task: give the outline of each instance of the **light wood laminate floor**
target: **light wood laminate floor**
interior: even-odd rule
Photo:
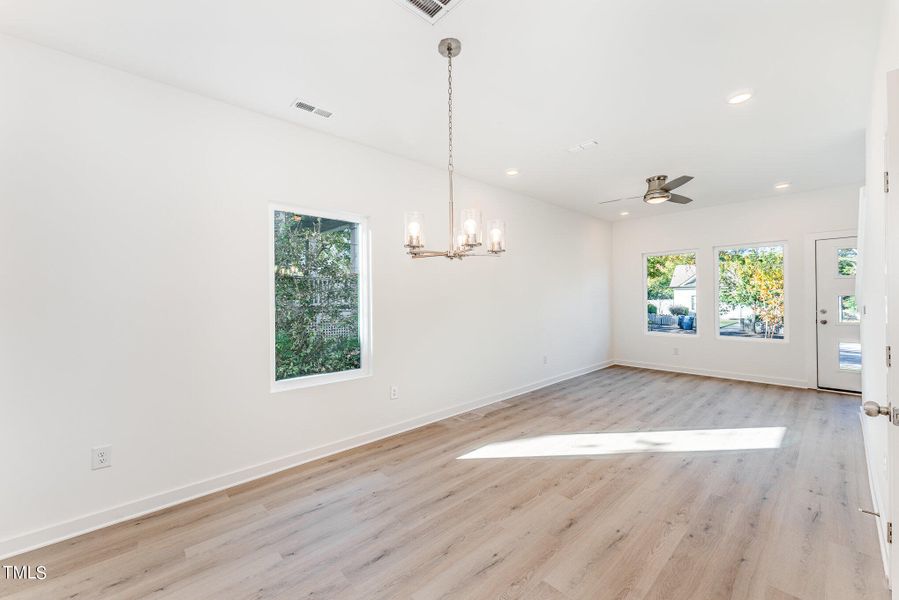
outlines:
[[[49,576],[44,582],[0,582],[0,597],[7,599],[173,598],[203,600],[331,598],[338,599],[604,599],[706,600],[729,599],[800,600],[888,598],[873,520],[856,509],[870,506],[857,397],[622,367],[612,367],[166,510],[8,560],[4,564],[46,564]],[[457,459],[462,455],[496,442],[558,434],[786,427],[781,446],[773,449],[692,451],[690,435],[673,447],[651,436],[637,440],[647,451],[561,457]],[[578,437],[574,452],[601,453],[604,442]]]

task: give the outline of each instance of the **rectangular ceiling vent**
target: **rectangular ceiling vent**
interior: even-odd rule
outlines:
[[[330,118],[333,113],[322,108],[311,105],[298,99],[294,99],[292,106],[297,109],[317,115],[326,118]]]
[[[452,9],[462,2],[462,0],[394,0],[399,4],[404,6],[408,9],[422,17],[429,23],[434,24]]]

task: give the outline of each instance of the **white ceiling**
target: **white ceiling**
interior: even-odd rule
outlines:
[[[446,64],[435,48],[441,37],[460,37],[464,50],[456,62],[456,172],[606,218],[617,219],[623,209],[639,216],[859,182],[863,179],[867,101],[882,0],[601,0],[466,0],[433,27],[392,0],[79,0],[0,0],[0,31],[439,167],[446,163]],[[690,206],[647,206],[638,200],[601,207],[596,201],[643,193],[647,175],[694,175],[697,179],[679,191],[696,199]],[[328,120],[289,107],[295,97],[335,112]],[[737,107],[725,103],[730,93],[751,87],[755,98]],[[600,142],[590,150],[570,154],[566,149],[591,138]],[[774,192],[773,184],[786,179],[794,184],[788,192]],[[522,171],[515,179],[503,174],[511,166]]]

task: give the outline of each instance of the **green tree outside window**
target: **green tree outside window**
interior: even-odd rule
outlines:
[[[782,245],[772,247],[754,247],[727,249],[719,251],[719,313],[723,315],[731,311],[744,307],[750,311],[752,319],[759,321],[764,325],[756,328],[756,333],[769,339],[783,332],[785,312],[784,267],[784,254]]]

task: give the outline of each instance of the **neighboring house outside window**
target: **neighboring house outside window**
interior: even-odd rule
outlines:
[[[688,264],[686,265],[677,265],[674,270],[669,286],[673,292],[673,299],[672,304],[676,305],[689,307],[690,311],[695,314],[696,302],[696,266]]]

